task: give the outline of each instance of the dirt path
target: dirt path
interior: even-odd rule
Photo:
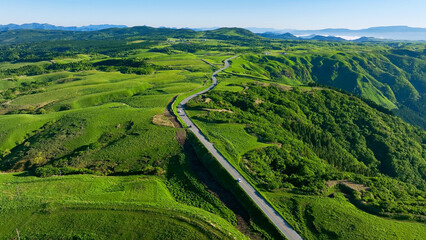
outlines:
[[[164,116],[168,117],[169,119],[173,124],[174,128],[178,129],[176,133],[176,138],[179,144],[183,147],[185,143],[186,139],[186,132],[183,128],[181,124],[177,119],[173,112],[172,107],[173,103],[177,97],[178,96],[174,96],[168,104],[164,111]]]

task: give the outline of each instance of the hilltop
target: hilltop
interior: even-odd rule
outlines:
[[[250,31],[242,28],[221,28],[213,30],[205,31],[204,34],[206,38],[215,38],[224,40],[231,39],[259,39],[259,36],[258,36]]]
[[[189,29],[156,28],[146,26],[136,26],[138,27],[124,28],[111,28],[94,31],[70,31],[56,30],[34,29],[30,30],[24,29],[12,30],[0,32],[0,44],[13,44],[30,42],[53,41],[76,40],[104,40],[113,39],[115,40],[136,37],[143,37],[147,39],[187,38],[205,38],[225,40],[237,40],[260,39],[260,37],[250,31],[240,28],[223,28],[206,31],[196,31]]]
[[[94,31],[74,31],[52,30],[37,30],[39,29],[27,30],[23,29],[0,32],[0,43],[5,44],[11,44],[31,42],[52,41],[77,40],[105,40],[112,39],[116,40],[120,39],[124,39],[132,37],[146,37],[152,39],[158,38],[163,39],[169,37],[184,38],[196,36],[197,32],[187,29],[156,28],[145,26],[139,26],[141,27],[123,28],[111,28]]]

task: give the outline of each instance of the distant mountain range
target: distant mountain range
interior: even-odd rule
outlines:
[[[107,24],[99,25],[92,25],[79,27],[73,26],[68,27],[51,25],[51,24],[29,23],[25,24],[19,25],[16,24],[0,25],[0,31],[16,30],[23,29],[29,29],[50,30],[54,30],[75,31],[94,31],[106,29],[111,28],[125,28],[128,26],[122,25],[111,25]]]
[[[316,35],[328,37],[331,36],[340,38],[348,40],[353,40],[364,37],[381,39],[404,40],[412,40],[416,41],[421,40],[426,41],[426,28],[416,28],[405,26],[385,26],[381,27],[374,27],[365,29],[355,30],[340,28],[332,28],[317,30],[302,30],[288,29],[280,30],[257,28],[246,28],[252,32],[266,34],[265,32],[272,33],[276,35],[286,33],[290,33],[298,37],[302,37],[302,38]]]
[[[341,42],[345,41],[360,42],[368,42],[389,41],[395,41],[391,39],[382,39],[371,37],[363,37],[351,39],[347,39],[340,37],[332,36],[316,35],[314,34],[306,36],[302,36],[298,37],[290,33],[282,33],[267,32],[265,33],[257,33],[258,36],[261,36],[267,38],[275,39],[296,40],[309,40],[326,41]]]
[[[382,27],[374,27],[365,29],[355,30],[340,28],[330,28],[318,30],[307,30],[285,29],[281,30],[270,28],[246,28],[246,29],[263,37],[272,38],[300,40],[308,40],[306,39],[329,41],[339,41],[352,40],[360,42],[367,41],[381,41],[385,39],[390,40],[403,40],[426,41],[426,28],[416,28],[405,26],[384,26]],[[75,26],[63,27],[65,26],[57,26],[49,24],[31,23],[19,25],[16,24],[0,25],[0,32],[11,30],[19,30],[23,29],[38,30],[52,30],[75,31],[94,31],[103,30],[111,28],[129,28],[124,25],[111,25],[107,24],[99,25],[91,25],[79,27]],[[183,28],[188,30],[201,31],[212,30],[220,28]]]
[[[261,37],[248,30],[240,28],[222,28],[206,31],[197,31],[189,29],[156,28],[145,26],[136,26],[138,27],[115,28],[111,28],[94,31],[68,31],[56,30],[34,29],[21,29],[4,31],[0,31],[0,45],[5,44],[9,45],[27,43],[33,42],[73,40],[124,40],[135,37],[154,40],[172,38],[185,39],[192,38],[209,39],[230,40],[241,41],[245,42],[249,41],[262,39]]]

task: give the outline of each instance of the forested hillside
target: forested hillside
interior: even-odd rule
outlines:
[[[356,97],[333,90],[314,87],[292,88],[259,83],[243,84],[232,84],[232,87],[241,86],[240,92],[214,91],[190,103],[191,115],[220,150],[235,162],[235,166],[240,169],[261,189],[267,192],[271,200],[277,204],[285,206],[283,211],[289,207],[294,199],[285,199],[286,203],[276,200],[282,198],[281,192],[288,192],[335,197],[331,186],[342,186],[341,190],[352,203],[367,212],[384,216],[425,221],[424,215],[426,210],[424,206],[426,170],[426,132],[408,124],[372,103],[368,104]],[[243,139],[235,138],[237,132],[218,131],[219,125],[232,126],[244,127],[245,132],[257,138],[265,146],[251,147],[247,137]],[[315,220],[323,217],[314,215]]]
[[[280,187],[279,182],[289,182],[281,178],[297,173],[304,175],[319,176],[329,170],[322,163],[322,159],[339,171],[345,171],[357,173],[369,176],[375,176],[380,173],[417,186],[421,189],[425,189],[426,163],[424,159],[426,155],[426,132],[403,122],[398,118],[371,107],[358,98],[327,89],[307,88],[288,90],[281,90],[277,87],[269,87],[253,84],[245,87],[243,91],[237,94],[217,91],[206,95],[212,100],[205,104],[201,98],[199,104],[191,103],[190,107],[217,109],[227,109],[233,113],[224,113],[212,111],[205,115],[195,117],[209,122],[234,123],[248,124],[247,131],[260,138],[262,142],[279,144],[280,147],[267,147],[260,151],[250,152],[247,158],[252,159],[254,168],[259,168],[262,161],[267,155],[271,162],[263,166],[267,168],[272,167],[270,172],[261,174],[275,189]],[[300,168],[287,168],[295,161]],[[280,172],[286,176],[273,177],[274,173]],[[303,160],[310,161],[302,165]],[[314,164],[310,170],[309,163]],[[309,185],[315,182],[308,181]]]
[[[300,49],[301,45],[296,47],[287,42],[282,52],[273,52],[267,55],[245,55],[233,65],[232,72],[238,74],[246,74],[285,83],[318,84],[336,87],[373,101],[380,105],[392,110],[399,116],[413,124],[426,128],[426,51],[423,47],[418,49],[414,46],[374,45],[361,46],[357,45],[345,45],[329,46],[317,43],[321,46],[306,44],[306,48]]]

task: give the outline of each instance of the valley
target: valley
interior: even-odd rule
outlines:
[[[231,28],[203,31],[163,28],[136,27],[83,32],[40,30],[19,30],[0,32],[0,190],[1,239],[48,239],[177,239],[281,239],[290,238],[270,220],[272,214],[295,230],[294,239],[420,239],[425,235],[426,161],[425,103],[426,95],[426,44],[417,42],[375,42],[355,43],[306,40],[280,40],[263,38],[245,29]],[[259,204],[260,199],[269,210],[269,215]],[[240,186],[254,194],[250,199]],[[222,166],[212,155],[222,159]]]

